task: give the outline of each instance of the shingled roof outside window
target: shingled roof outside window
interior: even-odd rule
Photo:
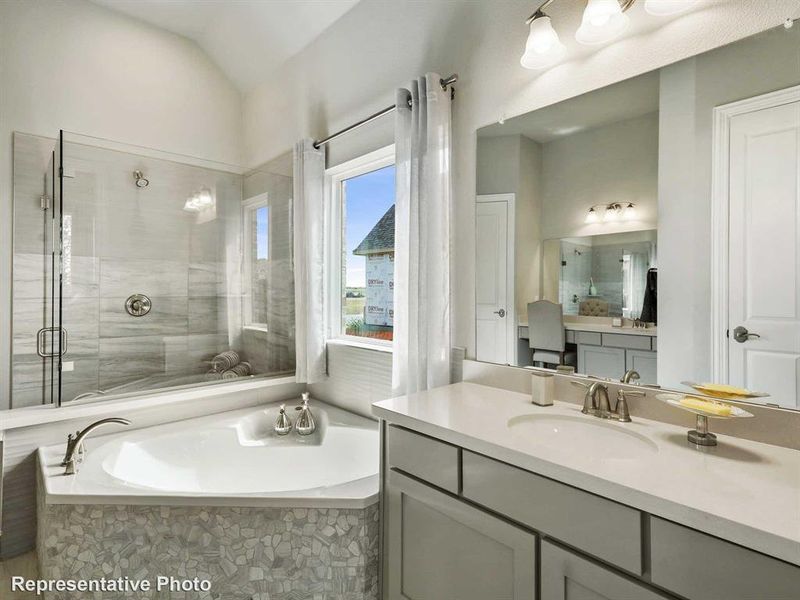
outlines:
[[[369,233],[353,252],[356,255],[384,254],[385,253],[394,252],[395,212],[395,207],[393,204],[376,224]]]

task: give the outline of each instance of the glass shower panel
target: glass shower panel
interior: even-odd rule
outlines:
[[[234,172],[208,168],[191,159],[163,153],[122,151],[118,145],[66,133],[54,152],[52,139],[14,134],[15,233],[14,254],[14,361],[11,407],[87,401],[166,388],[221,384],[246,378],[289,374],[294,371],[294,306],[292,258],[292,167],[254,171],[248,178]],[[243,200],[243,187],[259,187],[257,204]],[[250,249],[251,263],[245,266],[246,247]],[[39,354],[62,355],[60,362]],[[47,210],[42,210],[42,196],[48,197]],[[250,227],[244,227],[250,210]]]
[[[12,299],[12,343],[11,400],[9,405],[0,407],[4,409],[55,403],[58,397],[58,362],[52,358],[58,355],[60,343],[58,313],[58,280],[60,220],[58,210],[60,206],[58,178],[59,159],[57,143],[53,140],[14,133],[14,229]]]

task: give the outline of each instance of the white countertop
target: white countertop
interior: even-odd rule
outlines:
[[[604,459],[602,446],[590,454],[571,452],[563,447],[510,435],[507,423],[512,417],[530,414],[596,419],[580,413],[579,405],[559,402],[549,408],[533,405],[527,395],[470,383],[459,383],[416,394],[373,403],[373,415],[533,472],[537,473],[795,564],[800,566],[800,451],[719,435],[717,447],[698,449],[688,443],[684,428],[632,416],[633,423],[603,422],[649,438],[657,449],[645,458]]]
[[[581,322],[573,322],[564,320],[564,326],[565,330],[620,334],[657,337],[657,327],[641,328],[636,328],[629,326],[615,327],[608,324],[597,324]],[[518,327],[528,327],[527,322],[519,322]]]

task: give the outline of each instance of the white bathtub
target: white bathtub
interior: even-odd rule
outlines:
[[[76,476],[64,476],[60,463],[64,454],[65,444],[38,449],[44,502],[56,504],[95,504],[219,506],[255,506],[364,508],[378,501],[379,439],[377,422],[312,400],[312,410],[317,422],[317,432],[304,438],[293,431],[288,436],[277,436],[272,429],[279,405],[274,404],[256,409],[246,409],[131,431],[112,425],[97,431],[86,440],[87,455]],[[294,402],[287,402],[287,412],[295,419]]]

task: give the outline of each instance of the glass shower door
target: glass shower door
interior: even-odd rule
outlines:
[[[50,157],[45,174],[45,190],[40,202],[43,213],[43,255],[41,317],[42,327],[36,332],[36,353],[41,360],[41,374],[42,404],[53,404],[60,407],[60,390],[61,358],[66,342],[65,334],[61,322],[61,229],[62,225],[61,212],[61,195],[62,191],[61,178],[62,169],[61,160],[61,142],[60,137]]]

